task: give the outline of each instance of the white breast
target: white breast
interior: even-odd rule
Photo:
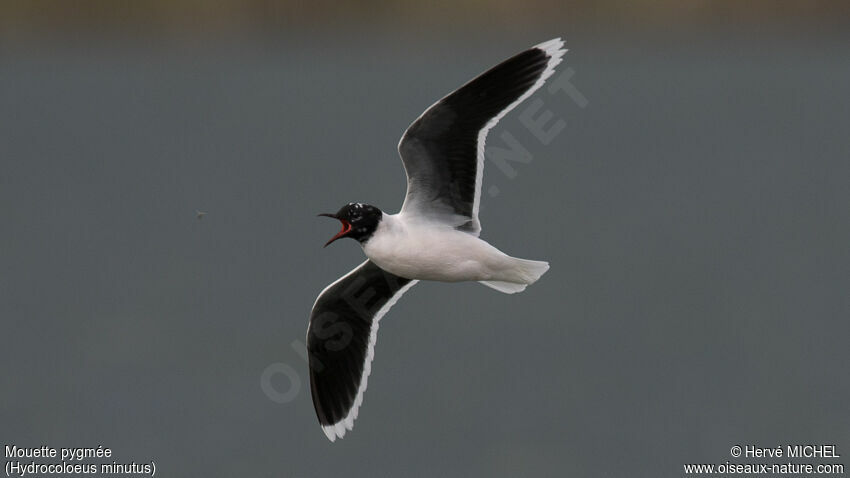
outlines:
[[[476,280],[488,280],[499,276],[499,271],[506,267],[510,258],[500,251],[486,242],[472,235],[443,224],[415,220],[411,221],[400,215],[389,215],[385,214],[375,233],[363,246],[364,253],[380,267],[394,274],[411,279],[445,281],[450,282]]]

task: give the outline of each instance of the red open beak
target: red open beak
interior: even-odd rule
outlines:
[[[323,247],[326,247],[338,239],[343,237],[352,230],[352,226],[347,220],[339,218],[334,214],[323,213],[318,215],[320,216],[331,217],[339,220],[342,224],[342,229],[326,243]]]

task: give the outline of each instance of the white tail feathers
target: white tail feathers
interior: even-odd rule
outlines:
[[[549,270],[549,266],[548,262],[513,258],[517,269],[520,275],[523,276],[523,283],[530,285],[537,281],[545,272]]]
[[[503,281],[480,281],[481,284],[507,294],[511,294],[523,291],[527,286],[536,282],[549,268],[548,262],[530,260],[515,258],[510,258],[513,262],[511,270],[506,273]]]

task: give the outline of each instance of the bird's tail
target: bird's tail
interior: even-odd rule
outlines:
[[[511,266],[505,275],[506,280],[496,281],[480,281],[481,284],[507,294],[511,294],[523,291],[529,285],[535,283],[549,268],[548,262],[522,259],[511,257]]]

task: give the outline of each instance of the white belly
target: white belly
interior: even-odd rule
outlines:
[[[500,278],[505,268],[510,267],[511,258],[486,242],[472,235],[446,227],[391,223],[387,225],[382,224],[370,239],[363,247],[365,254],[381,268],[399,276],[411,279],[443,281],[447,282],[491,280]]]

